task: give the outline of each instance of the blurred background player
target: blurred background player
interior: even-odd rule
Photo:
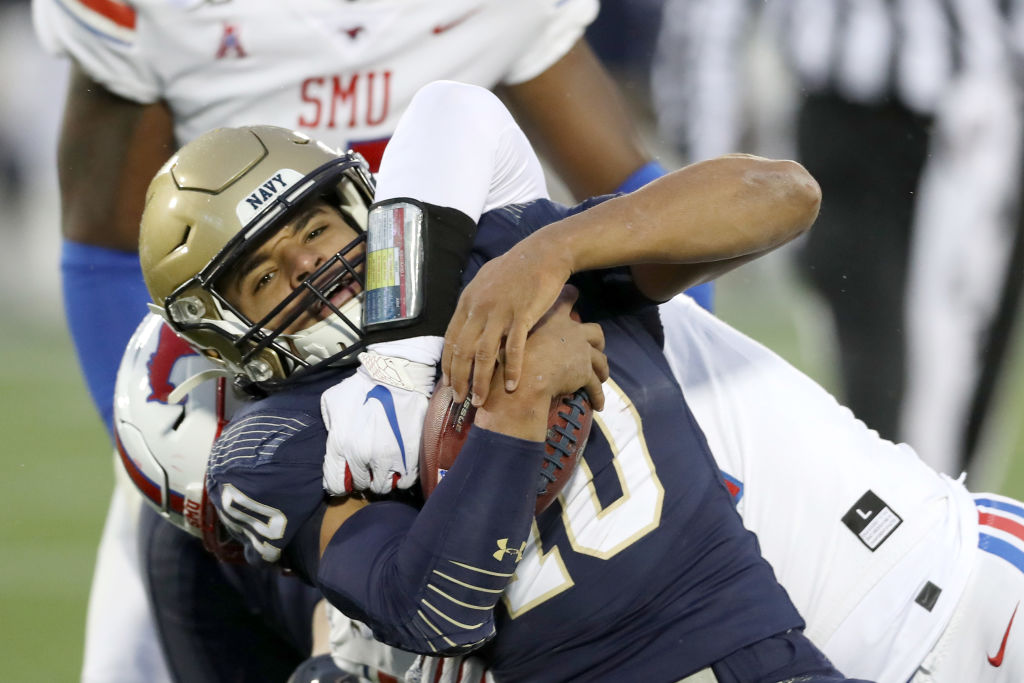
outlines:
[[[770,89],[773,100],[794,107],[795,155],[821,182],[825,199],[818,226],[795,254],[800,273],[824,297],[835,323],[842,394],[853,411],[886,438],[908,441],[937,469],[955,475],[968,466],[977,446],[1014,325],[1021,274],[1022,117],[1018,76],[1020,3],[853,0],[750,2],[743,0],[667,0],[651,86],[662,130],[693,160],[752,146],[748,134],[762,112],[754,94]],[[772,53],[761,50],[754,59],[748,50],[757,25],[776,44],[789,72],[762,83]],[[758,78],[748,75],[757,58]],[[779,92],[788,89],[792,105]]]
[[[313,133],[338,147],[357,149],[374,165],[414,89],[430,80],[448,78],[501,89],[572,193],[580,197],[636,187],[664,172],[642,148],[613,84],[581,37],[598,10],[595,0],[533,0],[513,6],[500,2],[404,3],[282,4],[265,1],[159,3],[94,3],[77,0],[36,0],[33,4],[36,32],[49,52],[71,56],[73,65],[59,147],[63,236],[61,263],[66,314],[89,390],[109,430],[115,373],[121,350],[144,311],[145,297],[135,252],[144,185],[175,148],[210,128],[248,123],[275,123]],[[145,614],[130,617],[129,578],[113,567],[118,554],[100,555],[93,604],[117,605],[119,609],[90,610],[90,632],[108,633],[123,619],[128,634],[144,631]],[[103,680],[127,675],[130,647],[110,648],[111,639],[86,636],[86,677],[95,662]],[[126,528],[104,533],[109,542],[132,531]],[[110,518],[132,519],[119,512]]]

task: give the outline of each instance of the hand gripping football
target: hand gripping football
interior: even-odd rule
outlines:
[[[573,394],[567,394],[553,400],[549,414],[545,459],[538,473],[536,514],[542,512],[556,498],[570,478],[586,444],[593,421],[593,413],[587,393],[582,388]],[[428,497],[455,461],[467,437],[475,416],[476,408],[471,405],[468,398],[462,403],[454,403],[451,388],[438,383],[428,405],[421,442],[419,466],[420,481],[424,497]]]

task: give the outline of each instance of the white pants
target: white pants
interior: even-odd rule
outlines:
[[[911,682],[918,683],[1020,683],[1024,678],[1024,609],[1020,609],[1024,600],[1024,503],[989,494],[975,494],[976,501],[991,501],[993,505],[979,503],[980,523],[979,530],[980,540],[973,569],[966,589],[938,642],[925,658]]]
[[[145,504],[133,486],[118,475],[115,484],[98,551],[90,594],[86,623],[85,647],[81,683],[170,683],[171,679],[162,652],[144,586],[136,539],[139,507]],[[120,464],[115,463],[116,471],[121,472]]]

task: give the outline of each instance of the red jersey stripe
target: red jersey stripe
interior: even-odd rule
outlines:
[[[983,526],[989,526],[1003,531],[1010,534],[1023,541],[1024,541],[1024,525],[1006,518],[992,514],[979,511],[979,524]]]
[[[106,18],[115,24],[124,28],[134,30],[136,25],[136,13],[134,9],[127,5],[116,2],[113,0],[78,0],[79,4],[88,9]]]

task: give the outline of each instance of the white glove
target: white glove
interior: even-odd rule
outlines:
[[[345,671],[365,671],[364,666],[370,670],[365,678],[371,680],[380,680],[382,672],[396,680],[404,679],[404,674],[414,663],[417,656],[388,646],[375,640],[369,627],[362,623],[349,618],[328,603],[327,608],[327,616],[330,629],[330,651],[334,664]]]
[[[421,655],[416,658],[411,667],[406,671],[404,679],[405,683],[458,683],[462,681],[484,681],[488,683],[495,683],[494,677],[486,669],[482,660],[476,657],[434,657]]]
[[[370,351],[359,356],[362,365],[354,374],[325,392],[321,398],[321,410],[328,432],[323,481],[325,490],[334,495],[343,495],[362,489],[377,494],[388,494],[396,488],[403,489],[413,486],[418,480],[418,461],[420,441],[429,398],[434,386],[435,366]]]

